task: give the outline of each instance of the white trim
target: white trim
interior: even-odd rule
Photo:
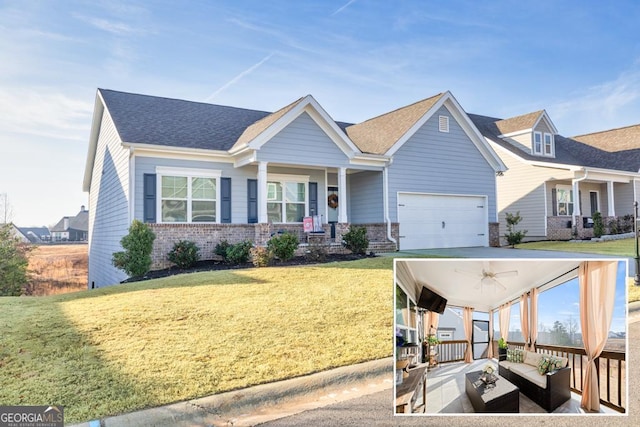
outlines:
[[[161,166],[156,166],[155,170],[157,175],[156,184],[156,222],[162,224],[183,224],[187,223],[202,224],[216,224],[221,223],[220,219],[221,205],[221,196],[220,179],[222,174],[221,170],[217,170],[190,168],[169,167]],[[187,214],[186,212],[187,221],[181,222],[167,222],[163,221],[162,206],[162,176],[166,176],[187,177]],[[216,194],[215,207],[216,205],[215,221],[199,222],[192,222],[192,198],[191,194],[192,178],[214,178],[216,181]]]
[[[593,206],[591,206],[591,193],[596,193],[597,201],[597,207],[596,211],[601,212],[602,212],[601,207],[600,191],[598,190],[587,190],[589,191],[589,195],[590,211],[594,211],[593,210]],[[591,216],[591,212],[589,213]]]
[[[129,169],[128,171],[129,175],[129,202],[128,200],[129,207],[128,216],[129,214],[128,222],[131,223],[135,217],[135,183],[136,179],[135,174],[135,165],[136,161],[135,156],[135,152],[133,148],[130,148]]]
[[[544,206],[544,237],[548,236],[548,224],[547,217],[553,215],[549,215],[548,204],[548,192],[547,181],[543,181],[543,188],[544,194],[543,192]]]
[[[269,201],[267,197],[268,191],[268,182],[276,182],[283,185],[283,197],[281,201],[276,201],[276,203],[282,203],[282,221],[272,223],[277,224],[300,224],[303,222],[286,222],[286,207],[287,203],[286,198],[285,184],[290,183],[297,184],[302,183],[305,185],[304,216],[309,216],[309,204],[310,200],[309,189],[309,182],[310,178],[308,175],[276,174],[269,173],[267,176],[267,181],[265,184],[265,193],[264,197],[265,205],[265,212],[268,222],[268,216],[267,205]],[[298,202],[289,202],[292,204],[302,204]]]
[[[544,131],[543,136],[543,155],[549,157],[555,157],[555,139],[553,134]],[[547,153],[546,150],[547,145],[546,138],[548,136],[550,137],[550,141],[549,145],[550,149],[550,153]]]
[[[532,143],[531,154],[534,155],[543,155],[544,149],[543,137],[543,133],[540,131],[534,131],[532,134]],[[536,136],[540,136],[540,150],[539,153],[536,149]]]
[[[438,120],[438,131],[442,133],[449,133],[449,116],[441,115],[439,115]]]
[[[576,195],[574,194],[574,190],[573,185],[563,184],[555,184],[556,194],[556,216],[565,216],[570,217],[574,215],[576,211]],[[572,211],[564,214],[560,214],[560,207],[559,205],[560,201],[558,193],[558,189],[559,190],[569,191],[569,195],[571,199],[570,203],[573,207]],[[567,209],[569,208],[567,205]]]
[[[615,211],[615,195],[614,182],[612,181],[608,181],[607,183],[608,207],[608,216],[616,216]]]
[[[557,134],[559,133],[557,129],[551,120],[549,116],[546,111],[547,110],[543,110],[543,112],[533,125],[534,130],[543,119],[547,124],[553,134]]]
[[[308,183],[310,179],[310,175],[299,175],[289,174],[271,173],[267,173],[267,181],[293,182],[301,182]]]
[[[499,134],[498,137],[501,138],[509,138],[533,132],[533,128],[529,128],[527,129],[510,132],[505,134]]]
[[[131,143],[123,142],[122,145],[134,148],[138,157],[150,157],[171,159],[180,160],[189,160],[212,161],[223,163],[234,163],[236,160],[224,151],[178,147],[169,147],[146,144]]]

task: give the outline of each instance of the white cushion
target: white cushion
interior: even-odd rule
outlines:
[[[537,367],[534,367],[527,364],[515,364],[511,370],[513,373],[517,374],[527,380],[534,383],[542,388],[546,388],[546,375],[540,375],[538,372]]]
[[[535,352],[525,351],[525,356],[524,363],[533,366],[537,368],[538,364],[540,360],[543,356],[543,354]]]

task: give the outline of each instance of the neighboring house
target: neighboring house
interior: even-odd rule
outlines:
[[[148,223],[156,234],[152,269],[167,266],[166,255],[179,238],[196,241],[204,258],[209,258],[216,244],[223,239],[233,242],[247,239],[264,246],[272,234],[284,230],[295,232],[306,245],[302,218],[315,215],[325,233],[323,238],[332,250],[339,250],[343,234],[353,225],[366,225],[372,250],[386,250],[457,246],[489,246],[490,230],[497,245],[496,175],[505,172],[505,166],[449,91],[358,124],[335,122],[310,94],[273,113],[98,89],[97,93],[83,187],[89,194],[89,287],[111,285],[126,278],[123,272],[112,267],[111,258],[134,218]]]
[[[88,241],[88,223],[89,213],[85,208],[85,206],[81,206],[81,210],[77,215],[72,217],[66,216],[64,217],[50,230],[52,242],[81,241]]]
[[[50,242],[51,238],[50,232],[48,228],[43,226],[44,227],[17,227],[17,229],[24,238],[24,239],[20,238],[27,243],[32,243],[37,244]]]
[[[595,211],[600,212],[607,227],[611,224],[625,224],[629,226],[634,209],[633,204],[637,197],[640,162],[640,126],[636,126],[569,138],[561,136],[546,111],[542,110],[513,118],[501,119],[472,114],[468,115],[509,169],[497,182],[500,235],[506,232],[505,214],[519,212],[523,219],[517,229],[528,229],[527,239],[567,240],[573,237],[582,238],[593,237],[592,217]]]

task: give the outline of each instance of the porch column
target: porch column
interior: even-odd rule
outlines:
[[[608,211],[607,216],[611,217],[615,217],[615,207],[614,192],[614,188],[613,181],[608,181],[607,184],[608,209]]]
[[[338,175],[338,194],[340,195],[340,199],[338,206],[338,223],[348,223],[347,214],[347,206],[346,202],[347,198],[346,181],[346,168],[340,167]]]
[[[259,162],[258,167],[258,223],[268,223],[267,208],[267,162]]]
[[[580,203],[580,199],[579,182],[575,179],[572,184],[573,200],[573,215],[578,217],[581,216]]]

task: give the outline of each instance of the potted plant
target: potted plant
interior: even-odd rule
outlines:
[[[499,360],[505,360],[507,355],[508,343],[501,337],[498,342],[499,356]]]

